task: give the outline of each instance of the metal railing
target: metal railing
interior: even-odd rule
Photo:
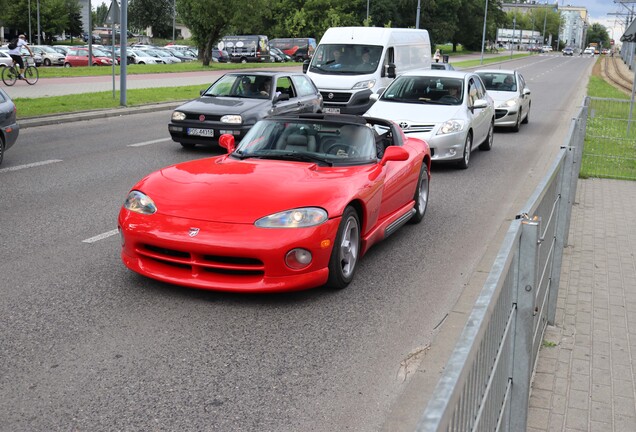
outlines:
[[[572,204],[574,200],[585,135],[589,98],[572,120],[567,138],[548,172],[509,228],[487,279],[426,409],[419,419],[416,430],[420,432],[459,431],[522,431],[526,429],[531,379],[546,325],[554,322],[561,267],[563,248],[567,241]]]

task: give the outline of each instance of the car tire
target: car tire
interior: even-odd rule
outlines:
[[[146,63],[142,61],[141,61],[137,64],[141,64],[142,65]]]
[[[491,122],[487,136],[483,143],[480,144],[479,149],[483,151],[487,151],[491,150],[493,145],[494,139],[494,120]]]
[[[193,143],[188,143],[180,142],[180,145],[185,149],[192,149],[197,145]]]
[[[425,161],[423,160],[414,197],[415,204],[414,208],[415,212],[409,222],[412,224],[418,224],[423,220],[428,206],[429,196],[429,178],[428,167]]]
[[[241,63],[245,64],[247,63],[247,59],[245,58],[241,58]]]
[[[65,64],[64,62],[64,67],[67,68],[73,67],[72,66],[70,63],[66,62]]]
[[[48,59],[44,59],[44,66],[51,66],[51,61],[47,58]]]
[[[517,119],[515,124],[512,128],[512,131],[515,132],[519,132],[520,128],[522,114],[522,110],[520,109],[518,113]]]
[[[529,104],[528,109],[528,110],[524,119],[523,118],[522,124],[528,124],[529,120],[529,116],[531,104],[530,106]]]
[[[472,148],[472,133],[470,130],[467,135],[463,151],[462,158],[458,163],[458,167],[461,169],[467,169],[469,165]]]
[[[347,287],[353,279],[357,266],[357,262],[359,257],[361,244],[360,237],[360,224],[357,212],[352,206],[347,206],[344,211],[341,220],[331,254],[328,267],[329,273],[328,281],[326,285],[330,288],[337,289],[343,289]]]

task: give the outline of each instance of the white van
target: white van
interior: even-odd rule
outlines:
[[[364,114],[373,102],[369,98],[370,94],[381,92],[398,75],[410,70],[431,68],[431,46],[427,30],[368,27],[334,27],[328,29],[323,36],[310,62],[305,62],[303,69],[316,85],[323,96],[324,105],[323,112],[332,113]]]

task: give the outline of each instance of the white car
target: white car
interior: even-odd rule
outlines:
[[[462,170],[468,167],[472,150],[478,147],[481,151],[492,149],[495,117],[494,102],[487,92],[479,76],[472,72],[437,70],[419,70],[405,73],[397,77],[380,96],[371,94],[372,99],[376,101],[365,114],[366,116],[384,118],[395,121],[407,136],[425,140],[429,144],[433,161],[455,162]]]
[[[129,48],[126,52],[128,58],[132,58],[135,65],[136,64],[158,64],[158,63],[162,64],[166,63],[163,60],[155,58],[156,57],[151,56],[143,50],[135,50]]]
[[[181,63],[181,60],[159,49],[153,48],[145,48],[137,47],[136,50],[138,51],[142,51],[156,59],[162,60],[163,63],[168,64],[177,63]],[[161,63],[158,60],[157,63]]]
[[[44,66],[52,66],[50,65],[62,66],[64,65],[65,55],[60,53],[56,50],[50,46],[42,45],[32,45],[31,48],[33,52],[42,56]]]
[[[0,50],[0,68],[13,66],[12,65],[13,61],[8,52]]]
[[[489,94],[495,102],[495,127],[510,127],[513,131],[518,132],[521,124],[528,123],[531,106],[531,92],[526,83],[521,73],[515,70],[490,69],[475,71],[481,78]]]

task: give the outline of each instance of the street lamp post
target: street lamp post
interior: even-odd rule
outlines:
[[[545,8],[544,22],[542,38],[543,45],[545,45],[546,42],[545,37],[546,26],[547,18],[547,12],[548,8],[547,7],[547,2]]]
[[[37,39],[38,45],[41,45],[41,39],[40,20],[40,2],[41,1],[37,0],[37,32],[38,30]]]
[[[172,39],[173,45],[175,41],[175,37],[176,19],[176,0],[173,0],[173,26]]]
[[[28,26],[29,24],[29,38],[28,38],[30,45],[32,42],[32,36],[31,17],[31,5],[30,0],[28,0],[28,5],[29,21]]]
[[[420,11],[421,9],[420,4],[420,0],[418,0],[417,6],[416,17],[416,29],[419,29],[420,27]]]
[[[366,17],[366,25],[369,26],[369,12],[370,0],[367,0],[367,4]]]
[[[485,43],[485,39],[487,23],[487,22],[488,0],[486,0],[485,5],[484,18],[484,22],[482,36],[481,56],[480,60],[480,64],[483,64],[484,55]]]

